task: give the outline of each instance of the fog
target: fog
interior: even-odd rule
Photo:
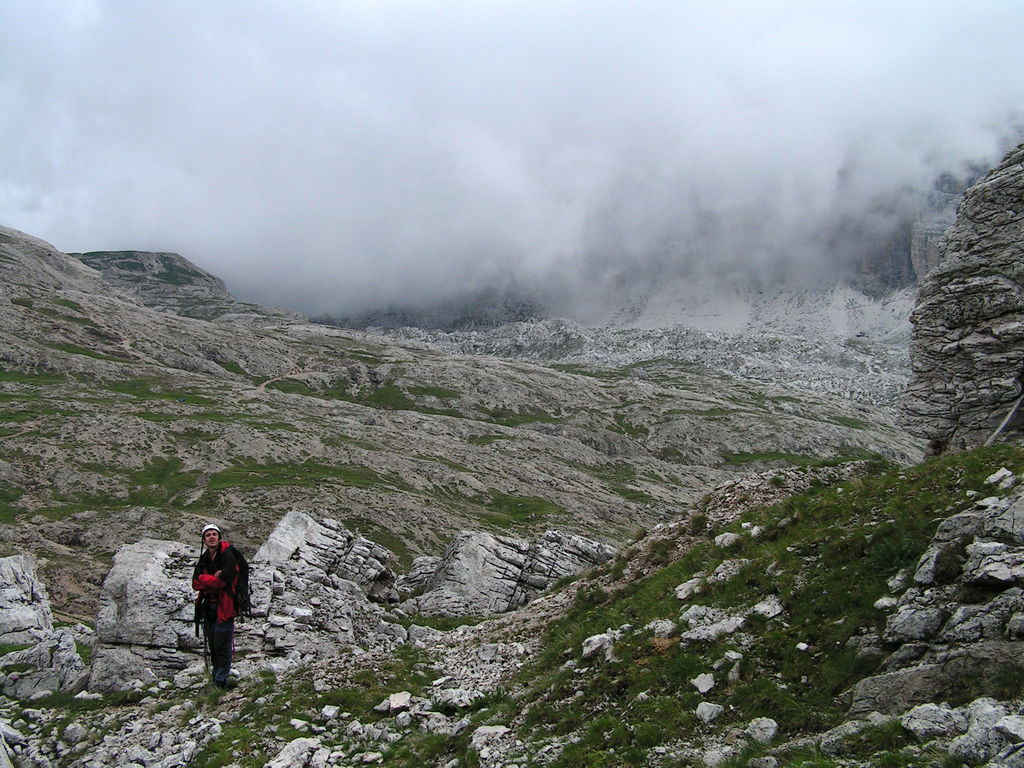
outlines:
[[[1019,43],[1024,7],[1020,2],[746,2],[419,2],[296,0],[289,2],[0,1],[0,223],[43,238],[65,251],[133,249],[176,251],[224,279],[236,296],[317,314],[348,315],[387,305],[427,303],[487,286],[543,285],[576,309],[627,282],[672,277],[723,281],[834,273],[854,257],[826,235],[845,220],[867,221],[930,188],[939,174],[995,164],[1024,124],[1024,62]]]

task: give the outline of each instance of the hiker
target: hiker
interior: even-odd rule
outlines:
[[[203,550],[195,567],[192,584],[193,588],[198,591],[196,607],[196,620],[203,625],[205,641],[211,658],[213,684],[221,688],[228,689],[230,668],[234,650],[234,617],[238,614],[234,597],[238,579],[238,565],[228,542],[221,539],[220,527],[209,523],[202,530]]]

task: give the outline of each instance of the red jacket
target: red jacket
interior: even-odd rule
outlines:
[[[194,570],[192,588],[198,592],[197,601],[205,599],[215,599],[217,606],[217,622],[223,622],[231,619],[237,615],[235,607],[234,594],[238,578],[238,569],[233,555],[228,550],[229,542],[221,540],[218,552],[211,558],[208,550],[204,549]],[[219,579],[215,574],[220,571]]]

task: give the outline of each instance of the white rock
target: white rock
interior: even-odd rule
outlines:
[[[701,702],[697,707],[695,711],[696,716],[703,722],[707,724],[718,718],[724,711],[724,706],[708,702]]]
[[[799,642],[796,644],[796,648],[798,651],[805,652],[809,649],[809,645],[804,642]]]
[[[603,633],[601,634],[592,636],[584,640],[582,647],[582,656],[584,659],[591,658],[602,652],[606,661],[611,661],[615,659],[614,652],[615,636],[611,633]]]
[[[997,484],[1009,478],[1014,478],[1014,473],[1007,468],[1003,467],[985,479],[985,484]]]
[[[723,749],[713,748],[703,753],[702,760],[703,765],[707,768],[716,768],[724,762],[729,756],[729,752]]]
[[[276,757],[266,764],[265,768],[292,768],[305,765],[309,756],[321,746],[321,740],[317,738],[299,738],[289,743],[280,751]]]
[[[62,734],[62,739],[67,743],[74,746],[82,742],[85,738],[87,734],[87,729],[80,722],[74,721],[66,726]]]
[[[49,599],[44,584],[38,579],[35,559],[26,555],[17,555],[0,558],[0,642],[18,644],[35,642],[50,634],[53,630],[53,620]]]
[[[691,679],[691,684],[702,694],[706,693],[715,687],[715,683],[714,676],[710,673],[702,673],[692,680]]]
[[[989,697],[974,700],[967,708],[968,728],[966,733],[950,742],[949,749],[950,754],[972,762],[982,762],[989,759],[1000,749],[1003,742],[1003,735],[995,730],[996,723],[1007,714],[1005,707],[999,702]]]
[[[388,704],[389,712],[393,714],[402,711],[408,710],[411,704],[412,693],[406,691],[402,691],[396,693],[390,694],[388,698]]]
[[[998,496],[991,496],[976,501],[975,506],[979,508],[990,509],[994,509],[1007,506],[1009,502]]]
[[[873,606],[880,611],[890,611],[896,608],[898,604],[897,598],[890,596],[884,596],[876,600]]]
[[[743,628],[746,620],[744,616],[728,616],[709,625],[698,626],[681,634],[680,639],[685,642],[712,642],[727,634],[731,634]]]
[[[1016,745],[1024,741],[1024,716],[1014,715],[1008,715],[1001,718],[995,723],[994,729],[1001,733],[1010,741]]]
[[[479,752],[488,745],[502,738],[511,731],[507,726],[501,725],[486,725],[478,728],[473,732],[470,741],[470,748],[475,751]]]
[[[742,558],[740,559],[731,559],[723,561],[713,572],[708,578],[708,583],[720,583],[728,581],[737,576],[744,567],[752,561]]]
[[[901,718],[901,724],[920,741],[926,741],[938,737],[947,737],[964,732],[967,727],[967,719],[962,711],[952,709],[932,703],[926,703],[913,708]]]
[[[690,597],[701,592],[705,582],[705,577],[695,577],[682,584],[678,585],[675,589],[676,597],[681,601],[685,601]]]
[[[783,612],[784,608],[779,597],[775,595],[771,595],[756,604],[753,608],[753,612],[767,619],[774,618]]]
[[[769,743],[776,737],[778,730],[778,723],[771,718],[763,717],[753,719],[743,731],[746,735],[758,743],[764,745]]]
[[[726,532],[718,535],[714,539],[714,543],[717,547],[725,549],[732,548],[741,542],[741,536],[738,534],[730,532]]]
[[[448,706],[459,709],[465,709],[471,707],[477,702],[486,697],[482,691],[473,689],[469,690],[460,688],[446,688],[438,691],[432,695],[432,701],[437,706]]]
[[[670,638],[677,630],[677,626],[675,622],[665,619],[658,619],[646,624],[645,629],[650,630],[655,637],[660,638]]]
[[[501,655],[500,648],[497,644],[491,643],[483,644],[477,649],[476,656],[482,661],[497,661],[501,660]]]

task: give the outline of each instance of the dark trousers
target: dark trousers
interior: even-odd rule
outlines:
[[[223,687],[227,686],[234,649],[233,640],[234,619],[229,619],[223,623],[211,618],[206,618],[204,622],[204,631],[211,658],[213,682]]]

